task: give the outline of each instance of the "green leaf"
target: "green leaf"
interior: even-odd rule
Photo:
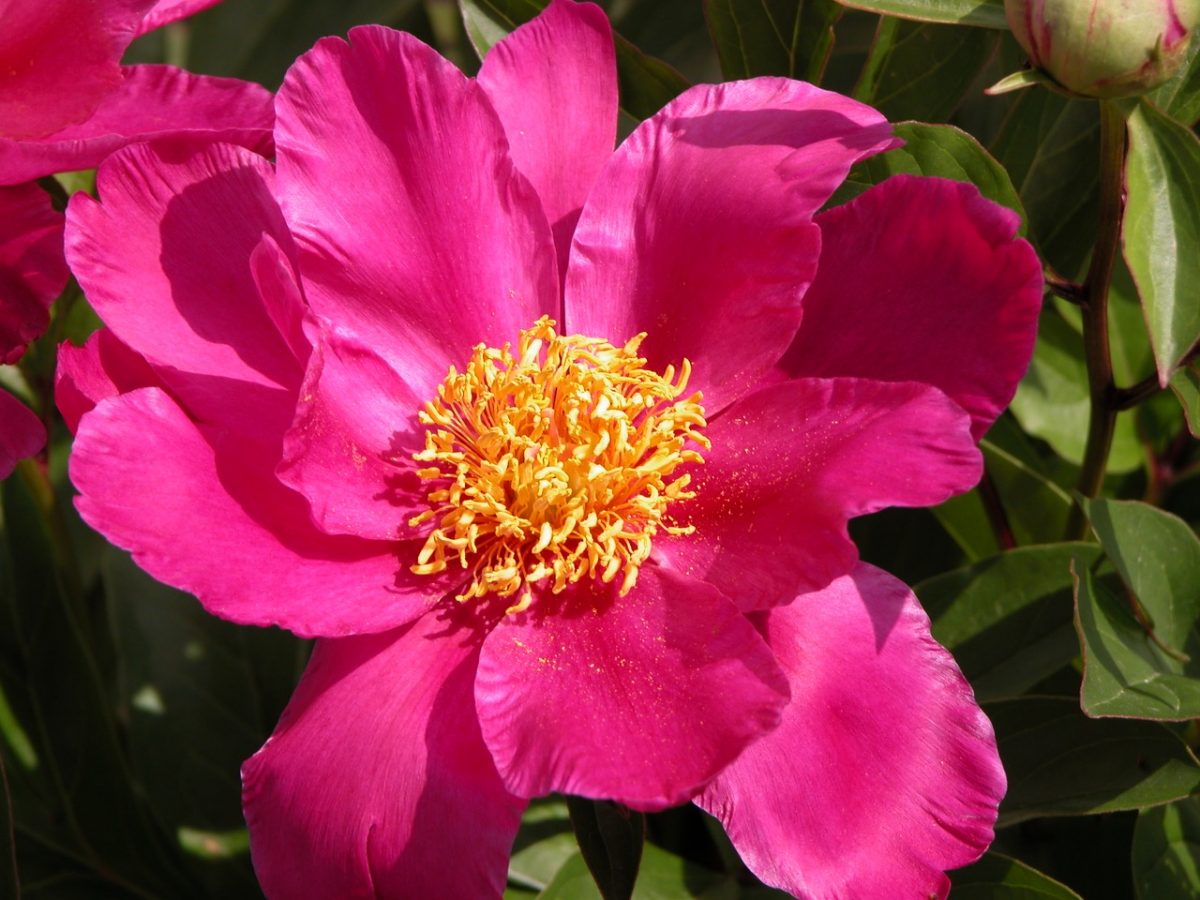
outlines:
[[[994,429],[980,444],[984,453],[988,474],[995,486],[1015,541],[1019,545],[1053,542],[1061,539],[1072,504],[1071,496],[1029,462],[1007,449],[993,442],[992,436],[997,434]]]
[[[581,852],[605,900],[626,900],[631,896],[637,877],[645,840],[645,815],[614,802],[569,796],[566,802]]]
[[[1082,337],[1054,307],[1045,308],[1042,315],[1033,358],[1010,408],[1026,432],[1048,442],[1057,454],[1077,466],[1083,461],[1090,408],[1087,372],[1082,353]],[[1132,415],[1127,411],[1118,416],[1116,429],[1107,469],[1116,473],[1136,470],[1143,462],[1143,454]]]
[[[1004,30],[1008,27],[1004,12],[1003,0],[838,0],[846,6],[890,16],[921,21],[977,26],[985,28]]]
[[[546,800],[532,803],[525,812],[510,856],[508,878],[511,883],[538,891],[545,889],[570,856],[578,854],[578,847],[575,840],[566,804],[557,800]]]
[[[1135,383],[1152,374],[1155,369],[1154,357],[1136,287],[1124,259],[1118,256],[1115,262],[1109,297],[1109,334],[1114,376],[1117,384],[1128,385]],[[1065,301],[1059,301],[1059,309],[1068,308],[1077,316],[1080,310]]]
[[[644,53],[619,34],[614,33],[621,107],[636,120],[646,119],[688,87],[688,82],[668,64]],[[548,0],[459,0],[468,36],[481,59],[494,44],[521,24],[531,19],[546,6]]]
[[[988,198],[1017,212],[1024,218],[1024,211],[1019,197],[1003,167],[970,135],[951,125],[932,125],[915,122],[901,122],[894,127],[894,133],[906,142],[904,146],[873,157],[856,165],[834,198],[832,204],[844,202],[896,174],[914,174],[940,177],[972,183]]]
[[[1175,76],[1147,96],[1158,108],[1179,122],[1185,125],[1194,125],[1200,118],[1200,41],[1193,38],[1188,49],[1187,62]]]
[[[1020,861],[994,852],[988,852],[975,864],[950,873],[954,900],[1069,900],[1083,900],[1078,894],[1066,886]]]
[[[1000,552],[1002,548],[998,542],[986,507],[981,497],[979,488],[948,500],[930,510],[939,523],[961,548],[970,562],[975,562]]]
[[[1039,446],[1023,431],[1014,415],[1007,411],[997,419],[980,444],[984,454],[988,474],[994,484],[1017,545],[1049,543],[1061,540],[1074,500],[1062,482],[1065,469],[1068,483],[1074,483],[1076,473],[1066,464]]]
[[[704,8],[709,30],[718,53],[724,77],[731,80],[766,75],[780,75],[819,83],[834,42],[833,26],[843,13],[842,7],[832,0],[705,0]]]
[[[3,501],[3,540],[0,545],[0,612],[5,618],[0,639],[5,678],[20,672],[20,681],[6,683],[5,690],[11,702],[29,711],[30,734],[40,767],[45,765],[54,794],[41,798],[51,816],[44,820],[35,809],[18,809],[19,826],[33,831],[52,830],[54,839],[69,845],[83,872],[150,893],[187,898],[195,893],[167,836],[151,819],[134,786],[113,708],[111,686],[103,661],[112,658],[103,633],[82,599],[68,594],[60,564],[61,557],[44,518],[38,470],[30,464],[0,484]]]
[[[1196,677],[1200,668],[1200,657],[1176,658],[1178,654],[1195,654],[1200,647],[1195,635],[1168,635],[1151,613],[1153,626],[1131,608],[1132,604],[1119,585],[1107,585],[1086,569],[1076,572],[1076,624],[1084,651],[1084,676],[1080,700],[1086,713],[1094,717],[1112,716],[1169,721],[1190,719],[1200,715],[1200,681]]]
[[[1154,806],[1184,798],[1200,786],[1200,767],[1184,742],[1163,724],[1124,719],[1090,719],[1081,712],[1077,699],[1067,697],[1025,697],[983,704],[995,728],[1001,758],[1008,776],[1008,792],[1000,807],[1000,828],[1041,816],[1089,815]]]
[[[645,844],[640,874],[632,894],[633,900],[676,900],[681,897],[695,897],[719,887],[724,879],[717,873],[683,859],[652,844]],[[553,880],[539,896],[540,900],[603,900],[590,874],[581,853],[576,853],[568,859],[558,871]]]
[[[1180,369],[1172,377],[1170,386],[1182,406],[1189,431],[1195,437],[1200,437],[1200,363],[1194,362],[1188,366]]]
[[[1074,560],[1086,568],[1099,557],[1099,550],[1092,544],[1066,543],[1015,549],[963,569],[952,571],[918,584],[914,589],[932,619],[932,635],[952,652],[981,701],[1009,697],[1022,693],[1071,661],[1079,650],[1072,623],[1070,566]]]
[[[246,845],[235,838],[243,824],[239,767],[269,736],[298,678],[306,646],[284,631],[237,626],[208,615],[194,598],[159,583],[139,569],[125,553],[109,547],[102,564],[110,620],[117,651],[119,697],[128,710],[129,741],[134,769],[160,821],[189,854],[189,862],[210,896],[245,896],[255,884]],[[194,852],[205,845],[214,849],[208,856]]]
[[[1200,799],[1193,797],[1174,803],[1142,811],[1139,815],[1135,828],[1132,849],[1132,867],[1138,900],[1191,900],[1200,895]]]
[[[986,89],[984,93],[990,96],[997,96],[1023,89],[1036,86],[1049,86],[1054,84],[1053,80],[1040,70],[1030,69],[1023,69],[1006,76]]]
[[[430,39],[423,4],[418,0],[344,0],[334,3],[314,3],[307,0],[258,0],[253,3],[223,3],[187,23],[188,35],[187,68],[204,73],[241,77],[274,88],[280,84],[286,71],[299,55],[309,50],[318,38],[328,35],[343,35],[355,25],[376,23],[419,33]],[[141,40],[156,40],[160,35],[152,34]]]
[[[1155,604],[1148,611],[1161,613],[1155,618],[1159,626],[1178,630],[1188,628],[1200,612],[1200,542],[1187,524],[1174,516],[1142,502],[1097,499],[1083,502],[1092,525],[1109,559],[1113,562],[1122,578],[1144,604]]]
[[[1075,280],[1081,276],[1096,237],[1096,196],[1098,181],[1098,114],[1095,102],[1069,100],[1049,90],[1023,91],[1014,98],[1003,125],[989,148],[1010,175],[1026,209],[1030,231],[1043,257],[1060,273]]]
[[[1109,559],[1114,563],[1125,585],[1108,586],[1094,578],[1090,570],[1076,565],[1076,621],[1084,651],[1084,677],[1081,699],[1084,710],[1091,716],[1117,716],[1173,721],[1200,717],[1200,634],[1195,627],[1200,610],[1200,542],[1184,521],[1144,503],[1080,499]]]
[[[8,781],[5,754],[0,753],[0,884],[4,889],[0,893],[8,893],[14,897],[19,897],[21,893],[20,880],[17,868],[15,820],[13,800]]]
[[[979,74],[987,65],[1000,39],[1000,34],[994,31],[882,18],[866,62],[854,91],[854,97],[879,109],[891,120],[946,121],[959,106]]]
[[[1165,387],[1178,363],[1200,339],[1200,304],[1196,298],[1200,279],[1200,153],[1200,140],[1190,129],[1164,115],[1148,103],[1138,103],[1128,118],[1129,149],[1126,169],[1127,203],[1123,226],[1124,252],[1145,312],[1161,385]]]

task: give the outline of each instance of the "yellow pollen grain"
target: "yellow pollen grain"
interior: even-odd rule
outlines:
[[[411,570],[417,574],[436,574],[454,566],[470,570],[470,582],[455,598],[462,602],[491,595],[518,598],[507,612],[522,612],[533,603],[532,586],[544,581],[555,594],[589,576],[610,584],[621,574],[619,593],[624,597],[634,586],[656,533],[689,534],[694,527],[666,524],[668,504],[693,497],[688,473],[673,474],[681,464],[704,462],[700,452],[709,448],[700,392],[683,398],[692,369],[687,359],[660,374],[646,368],[646,360],[637,354],[644,332],[618,348],[601,339],[556,334],[554,320],[544,316],[519,336],[515,353],[509,343],[498,349],[479,344],[462,372],[452,366],[436,395],[417,414],[427,428],[424,448],[413,454],[419,478],[429,482],[426,498],[430,508],[411,518],[411,527],[434,524]]]

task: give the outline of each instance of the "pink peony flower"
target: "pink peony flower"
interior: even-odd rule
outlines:
[[[134,37],[214,5],[218,0],[105,0],[83,3],[60,0],[0,0],[0,158],[0,189],[0,363],[15,363],[27,344],[47,327],[49,305],[66,284],[67,272],[62,253],[62,216],[51,209],[48,196],[31,181],[52,173],[93,168],[109,153],[131,142],[166,136],[216,138],[265,152],[271,150],[272,94],[260,86],[231,79],[198,76],[169,66],[120,67],[120,58]],[[43,426],[30,410],[0,390],[0,479],[8,475],[17,461],[38,451],[46,441]]]
[[[99,169],[101,204],[80,195],[68,208],[67,258],[108,329],[63,355],[58,402],[78,431],[71,468],[82,516],[158,578],[192,592],[217,616],[323,638],[274,735],[242,770],[256,872],[270,897],[489,896],[503,891],[509,850],[528,798],[559,790],[652,811],[692,799],[721,819],[745,861],[764,880],[800,896],[886,897],[946,894],[946,870],[975,860],[987,846],[1005,783],[990,725],[907,587],[857,559],[846,520],[890,505],[934,504],[976,483],[982,467],[975,441],[1009,400],[1031,353],[1041,293],[1040,267],[1011,214],[963,183],[896,177],[842,207],[817,214],[854,162],[896,143],[880,114],[847,98],[779,77],[692,88],[644,123],[614,152],[616,91],[611,30],[597,7],[560,0],[494,48],[474,81],[410,36],[371,26],[320,43],[294,65],[277,97],[276,166],[240,148],[126,147]]]
[[[0,33],[0,184],[14,184],[58,172],[93,168],[109,153],[130,142],[172,134],[202,133],[264,152],[270,150],[272,115],[270,92],[258,85],[227,78],[198,76],[170,66],[145,65],[122,67],[119,60],[134,37],[213,5],[219,0],[96,0],[84,4],[65,0],[0,0],[5,27]]]
[[[46,328],[51,303],[64,287],[68,274],[62,251],[64,216],[52,208],[48,195],[34,184],[0,187],[0,364],[14,364],[24,352],[26,344]],[[19,460],[37,452],[45,443],[45,430],[36,415],[9,393],[0,389],[0,479],[7,477]]]

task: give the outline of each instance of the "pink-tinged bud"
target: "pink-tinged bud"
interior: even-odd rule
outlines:
[[[1005,0],[1006,18],[1015,37],[1030,56],[1031,63],[1073,93],[1106,99],[1143,93],[1169,79],[1184,62],[1191,34],[1200,20],[1200,0]]]

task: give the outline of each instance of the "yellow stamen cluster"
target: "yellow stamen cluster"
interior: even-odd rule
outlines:
[[[680,464],[703,462],[695,447],[709,449],[699,392],[683,399],[691,368],[688,360],[658,375],[636,353],[646,334],[640,334],[620,348],[596,338],[556,335],[554,320],[544,316],[519,336],[515,356],[509,343],[498,349],[477,345],[463,373],[453,368],[418,417],[428,427],[424,449],[414,454],[420,477],[431,482],[427,497],[430,508],[409,520],[412,527],[435,522],[411,571],[421,575],[444,571],[453,561],[472,572],[472,581],[455,598],[462,602],[492,593],[504,598],[521,593],[510,614],[529,608],[533,585],[548,580],[553,593],[592,575],[609,584],[621,573],[621,596],[633,588],[657,531],[690,534],[694,527],[665,523],[669,503],[690,498],[688,474],[671,475]]]

